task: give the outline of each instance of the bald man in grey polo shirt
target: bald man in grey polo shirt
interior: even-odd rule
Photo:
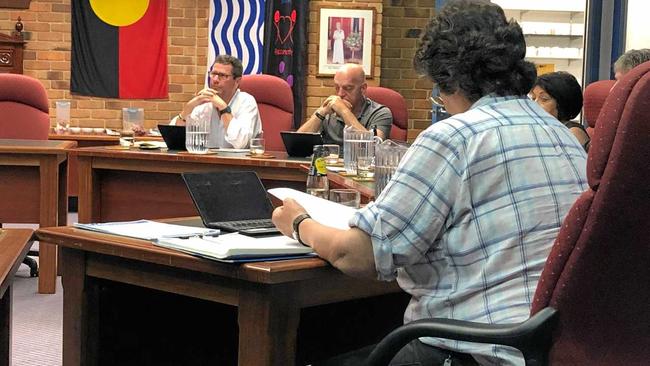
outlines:
[[[390,109],[373,101],[365,96],[367,85],[365,79],[365,74],[361,65],[355,64],[345,64],[335,73],[334,80],[336,94],[328,97],[310,118],[299,128],[298,132],[322,132],[324,143],[343,145],[343,130],[346,125],[362,131],[374,130],[378,136],[384,139],[389,138],[393,118]]]

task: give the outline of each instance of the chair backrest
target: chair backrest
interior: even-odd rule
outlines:
[[[599,365],[626,364],[644,364],[650,357],[650,241],[650,138],[650,62],[646,62],[627,73],[611,91],[598,117],[587,166],[589,189],[582,194],[568,213],[539,281],[532,310],[532,314],[549,305],[559,311],[559,321],[553,335],[553,343],[549,357],[550,364]]]
[[[596,121],[604,103],[612,88],[616,82],[615,80],[601,80],[589,84],[584,91],[583,103],[584,117],[588,125],[587,130],[588,135],[593,138],[593,133],[596,123]]]
[[[407,140],[408,118],[408,112],[405,100],[401,94],[391,89],[383,87],[377,87],[369,86],[366,91],[366,96],[378,103],[386,106],[390,109],[393,117],[393,123],[390,134],[390,139],[404,142]]]
[[[273,151],[284,151],[285,148],[280,135],[280,131],[285,131],[293,129],[293,119],[294,107],[292,90],[288,83],[284,80],[276,76],[263,74],[258,74],[254,75],[244,75],[240,83],[240,90],[249,93],[255,98],[258,105],[264,136],[266,143],[266,150]]]
[[[28,76],[20,74],[0,73],[0,138],[9,139],[32,139],[47,140],[50,126],[48,96],[44,87],[38,80]]]

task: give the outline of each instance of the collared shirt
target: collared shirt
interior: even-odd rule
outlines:
[[[434,124],[421,134],[407,152],[391,180],[375,202],[358,211],[349,223],[370,235],[379,279],[388,280],[396,279],[401,287],[412,296],[404,317],[406,322],[429,317],[450,318],[486,323],[515,323],[527,320],[538,280],[564,217],[575,200],[586,188],[586,154],[569,130],[535,103],[523,97],[495,97],[490,95],[480,99],[466,112]],[[521,354],[512,348],[422,337],[426,344],[471,354],[482,364],[523,364]]]
[[[190,115],[186,117],[189,120],[210,120],[210,133],[208,139],[208,147],[215,148],[245,148],[249,146],[250,139],[255,137],[262,133],[262,126],[256,101],[253,96],[245,92],[237,90],[228,104],[231,109],[232,119],[226,131],[220,115],[211,103],[205,103],[195,107]],[[176,116],[169,124],[176,124]]]
[[[364,106],[360,114],[356,116],[359,123],[369,130],[371,130],[375,127],[383,132],[386,139],[390,138],[389,137],[393,119],[392,114],[389,108],[374,101],[368,98],[365,98]],[[343,130],[345,126],[345,122],[334,113],[324,116],[326,117],[321,123],[321,128],[324,144],[334,144],[343,145]]]

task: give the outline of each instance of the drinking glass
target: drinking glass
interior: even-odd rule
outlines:
[[[56,123],[55,132],[59,134],[66,132],[70,126],[70,101],[56,101]]]
[[[325,161],[326,165],[334,165],[338,164],[339,160],[340,146],[336,144],[325,144],[324,147],[329,153],[328,154],[325,158]]]
[[[353,189],[333,189],[329,191],[329,200],[335,202],[339,203],[343,205],[355,208],[359,208],[360,204],[360,193]]]
[[[120,136],[119,141],[119,142],[121,146],[128,147],[133,146],[135,141],[134,135],[134,131],[129,128],[130,129],[124,129],[124,128],[119,131]]]
[[[263,155],[265,152],[265,142],[264,138],[252,138],[250,144],[250,152],[252,156],[259,155]]]
[[[374,157],[370,156],[357,156],[357,176],[361,178],[374,178]]]

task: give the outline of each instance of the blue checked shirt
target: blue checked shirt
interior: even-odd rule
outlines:
[[[563,219],[573,203],[586,188],[586,156],[584,150],[567,128],[532,101],[522,97],[496,97],[489,95],[477,101],[468,111],[432,125],[418,137],[401,162],[391,181],[375,202],[358,211],[349,224],[370,234],[379,280],[396,280],[412,297],[405,314],[405,322],[430,317],[451,318],[486,323],[517,323],[527,319],[538,280]],[[472,354],[481,364],[496,365],[524,364],[521,354],[512,348],[422,337],[423,342],[438,347]]]

